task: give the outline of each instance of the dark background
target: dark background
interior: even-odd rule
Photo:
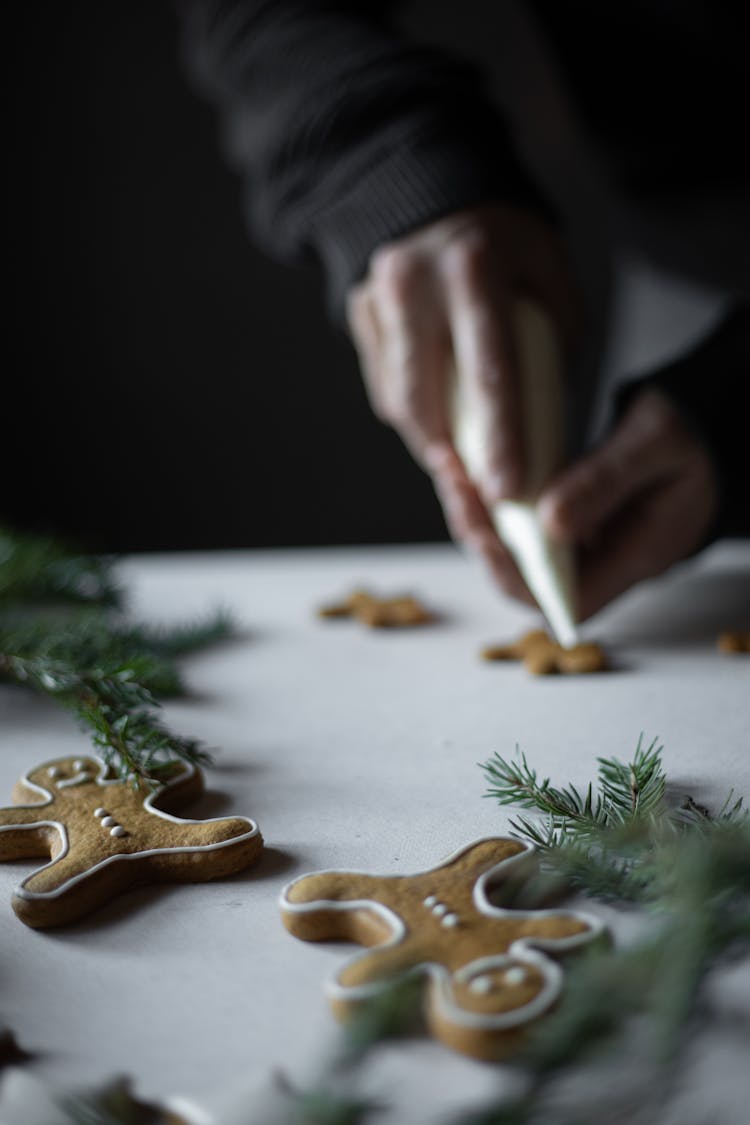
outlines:
[[[14,123],[8,168],[12,295],[6,341],[3,479],[0,520],[20,528],[61,534],[93,550],[124,551],[431,540],[447,537],[432,487],[393,434],[370,414],[350,343],[327,317],[319,276],[268,262],[251,246],[242,221],[240,183],[221,158],[216,114],[191,89],[180,60],[177,21],[168,3],[113,5],[81,0],[69,5],[24,5],[9,52]]]

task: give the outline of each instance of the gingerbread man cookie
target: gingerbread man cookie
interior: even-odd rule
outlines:
[[[525,634],[517,643],[501,646],[489,646],[482,651],[482,658],[489,661],[506,660],[521,660],[529,672],[535,675],[542,675],[558,673],[569,674],[585,674],[606,670],[606,658],[602,649],[597,643],[585,642],[566,648],[557,643],[544,630],[535,630]]]
[[[391,598],[379,598],[364,590],[358,590],[353,593],[343,602],[322,607],[318,612],[319,616],[325,618],[353,617],[359,621],[371,627],[404,627],[425,624],[434,621],[434,616],[418,600],[411,596],[402,596]]]
[[[425,1011],[428,1028],[444,1044],[479,1059],[499,1059],[515,1046],[527,1026],[551,1008],[562,991],[562,970],[551,957],[582,947],[604,932],[599,920],[577,911],[503,909],[490,903],[489,890],[519,872],[519,864],[528,864],[533,847],[512,838],[489,838],[465,847],[434,869],[411,876],[374,876],[353,872],[328,871],[304,876],[290,883],[282,893],[280,905],[285,926],[295,936],[305,940],[347,939],[375,948],[345,964],[329,985],[334,1012],[344,1019],[356,1005],[406,974],[420,974],[426,981]]]
[[[750,653],[750,631],[735,630],[721,633],[717,640],[717,646],[720,651],[726,653]]]
[[[26,878],[14,892],[13,906],[20,919],[31,927],[43,928],[73,921],[133,885],[154,882],[193,882],[226,876],[245,868],[259,856],[263,843],[257,824],[245,817],[216,818],[204,821],[184,820],[169,811],[194,799],[203,791],[202,776],[194,766],[178,764],[169,779],[151,790],[142,781],[110,779],[103,761],[90,757],[56,759],[43,764],[22,778],[13,790],[14,807],[0,808],[0,860],[15,860],[48,855],[51,861]]]

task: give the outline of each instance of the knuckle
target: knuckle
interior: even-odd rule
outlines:
[[[395,426],[401,426],[417,422],[420,417],[421,396],[418,388],[413,382],[400,380],[387,389],[384,406],[389,421]]]
[[[461,237],[448,245],[443,256],[443,266],[447,277],[469,282],[474,281],[485,275],[491,253],[490,239],[485,231],[480,229],[473,229],[463,233]]]
[[[419,282],[422,267],[418,256],[413,252],[395,247],[388,247],[377,251],[372,260],[372,273],[374,285],[384,299],[399,302],[407,300],[413,295]]]

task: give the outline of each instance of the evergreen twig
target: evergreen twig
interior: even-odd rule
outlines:
[[[152,780],[178,759],[197,765],[210,763],[210,756],[197,741],[171,733],[159,717],[160,699],[187,693],[175,658],[230,636],[233,624],[224,610],[203,622],[183,624],[173,628],[156,628],[128,622],[122,609],[123,595],[111,572],[114,560],[69,554],[51,540],[35,540],[0,531],[0,680],[32,689],[70,711],[89,734],[98,754],[121,778]]]

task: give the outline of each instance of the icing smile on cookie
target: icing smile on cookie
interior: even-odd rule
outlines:
[[[105,763],[93,758],[64,758],[42,765],[23,778],[14,789],[15,806],[0,809],[0,860],[50,855],[50,861],[25,879],[14,893],[13,906],[20,919],[32,927],[55,926],[78,918],[131,885],[163,881],[201,881],[234,873],[253,862],[263,847],[258,825],[243,816],[199,821],[184,819],[168,811],[197,797],[202,792],[202,777],[195,767],[178,764],[166,782],[151,790],[141,782],[108,778]]]

